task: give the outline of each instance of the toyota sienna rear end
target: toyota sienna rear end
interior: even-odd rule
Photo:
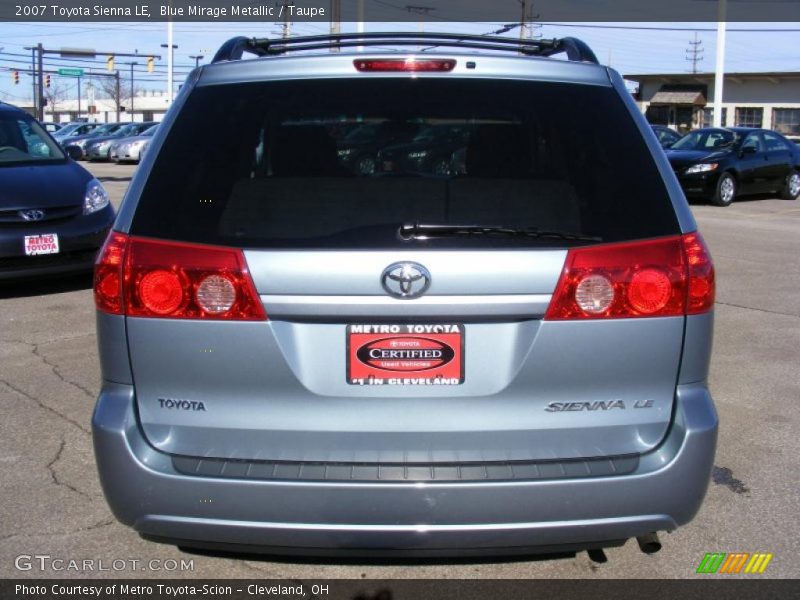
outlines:
[[[473,44],[465,36],[387,36],[381,43],[441,45],[424,53],[370,51],[370,37],[363,53],[293,53],[332,43],[233,39],[211,64],[193,72],[149,148],[96,265],[95,294],[103,385],[93,419],[95,449],[102,487],[116,517],[146,537],[182,545],[316,555],[331,553],[449,555],[599,549],[638,537],[644,550],[658,547],[656,532],[673,530],[693,519],[705,494],[714,457],[718,421],[707,386],[713,320],[714,276],[711,258],[658,142],[614,71],[598,65],[590,50],[577,40]],[[373,143],[351,144],[347,135],[359,128]],[[352,169],[368,152],[374,169]],[[218,124],[214,137],[203,134],[207,122]],[[244,49],[263,57],[238,61]],[[547,58],[564,49],[570,60]]]

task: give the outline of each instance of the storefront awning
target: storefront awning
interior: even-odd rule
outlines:
[[[696,91],[658,91],[651,100],[649,104],[685,105],[704,106],[708,103],[702,92]]]

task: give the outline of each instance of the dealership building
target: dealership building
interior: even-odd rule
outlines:
[[[722,112],[722,124],[729,127],[738,126],[761,127],[775,130],[786,135],[800,137],[800,72],[768,72],[726,73],[724,78]],[[714,73],[679,73],[675,74],[658,74],[626,75],[625,79],[638,85],[634,97],[650,123],[665,125],[682,132],[713,124]]]

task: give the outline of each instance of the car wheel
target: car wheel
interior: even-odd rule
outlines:
[[[714,195],[711,199],[711,203],[716,206],[729,206],[736,196],[737,186],[735,178],[729,173],[723,173],[718,180],[716,191]]]
[[[358,159],[356,170],[358,174],[363,175],[371,175],[375,173],[376,169],[376,162],[374,158],[367,156]]]
[[[433,173],[437,175],[451,175],[451,167],[449,159],[441,159],[434,163],[433,169]]]
[[[781,193],[781,198],[788,200],[796,200],[800,195],[800,172],[794,170],[787,176],[784,188]]]

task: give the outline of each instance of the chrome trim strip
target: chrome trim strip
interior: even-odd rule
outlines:
[[[411,300],[395,299],[387,296],[297,295],[260,295],[261,300],[269,317],[273,318],[294,317],[355,317],[359,318],[382,317],[538,317],[544,316],[551,299],[551,294],[514,294],[510,295],[469,295],[425,296]]]

